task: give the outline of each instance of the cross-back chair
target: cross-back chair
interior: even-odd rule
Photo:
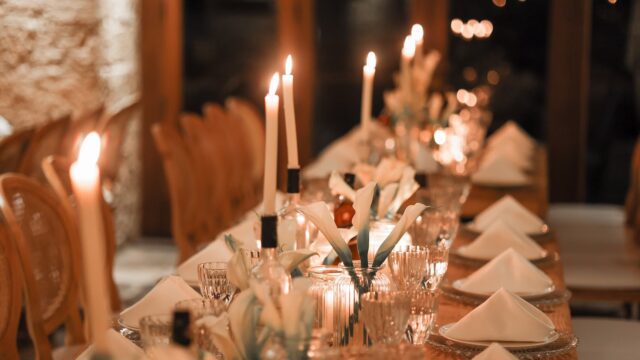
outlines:
[[[35,132],[34,128],[28,128],[16,131],[0,141],[0,173],[12,172],[16,172],[19,168],[25,153]]]
[[[59,154],[62,149],[63,140],[70,123],[70,116],[67,115],[59,119],[47,123],[37,129],[26,151],[18,172],[33,178],[40,182],[44,183],[45,181],[41,168],[42,160],[47,156],[54,154]]]
[[[178,263],[182,263],[195,253],[199,245],[205,243],[211,238],[203,232],[202,217],[207,214],[202,214],[200,204],[202,191],[199,170],[196,165],[193,155],[179,132],[171,123],[153,124],[152,132],[157,149],[161,156],[169,193],[171,208],[171,222],[172,234],[179,251]]]
[[[5,360],[18,360],[19,356],[17,346],[17,334],[19,321],[22,308],[22,284],[20,276],[20,269],[16,252],[15,246],[9,235],[6,224],[3,220],[0,224],[0,350],[0,359]]]
[[[218,144],[211,140],[209,132],[202,119],[197,115],[188,113],[181,116],[180,123],[183,130],[186,143],[191,150],[200,175],[202,194],[200,204],[201,208],[200,212],[203,216],[203,223],[211,239],[215,237],[219,232],[231,226],[233,219],[229,202],[228,191],[229,184],[225,175],[227,170],[224,166],[225,162],[223,157],[228,155],[221,152]]]
[[[42,166],[44,175],[48,183],[69,213],[73,218],[78,219],[76,205],[71,184],[71,180],[69,174],[69,170],[72,163],[72,159],[59,156],[49,156],[43,160]],[[121,309],[121,300],[119,296],[119,292],[113,276],[116,249],[115,228],[113,215],[113,211],[107,202],[101,196],[102,204],[102,217],[105,237],[106,263],[108,276],[111,310],[118,313]]]
[[[104,112],[104,106],[101,104],[100,106],[86,113],[79,116],[74,116],[62,141],[60,153],[65,156],[75,156],[79,148],[80,143],[84,135],[96,129]]]
[[[80,281],[80,246],[77,230],[69,214],[55,195],[42,185],[20,174],[5,174],[0,177],[0,208],[7,224],[10,235],[14,239],[19,260],[24,289],[28,328],[38,359],[50,359],[54,357],[48,336],[64,324],[66,329],[66,345],[76,345],[84,342],[83,330],[79,307],[78,285]]]

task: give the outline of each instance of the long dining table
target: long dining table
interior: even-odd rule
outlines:
[[[472,185],[469,196],[462,210],[462,217],[471,218],[478,214],[503,196],[508,194],[514,197],[532,212],[545,219],[548,206],[548,198],[547,155],[545,147],[539,146],[534,155],[534,166],[530,174],[532,179],[531,185],[523,187],[511,188],[494,188]],[[436,323],[442,325],[458,321],[475,307],[471,306],[445,296],[441,296]],[[572,324],[569,304],[566,301],[544,310],[559,331],[572,333]],[[563,275],[562,258],[560,254],[560,258],[542,269],[553,281],[557,289],[561,291],[566,289]],[[444,281],[450,281],[468,276],[477,269],[460,263],[450,261]],[[552,228],[540,245],[550,253],[559,252],[559,245]],[[427,345],[427,352],[430,359],[452,359],[456,358],[453,354],[444,352]],[[473,241],[473,237],[469,232],[461,231],[452,245],[453,249]],[[577,353],[574,348],[571,352],[553,358],[555,359],[577,359]]]

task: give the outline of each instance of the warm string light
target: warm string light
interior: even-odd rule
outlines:
[[[451,21],[450,26],[451,29],[454,34],[458,35],[467,40],[470,40],[475,37],[481,39],[485,39],[490,37],[493,31],[493,25],[491,21],[485,19],[480,21],[473,19],[468,20],[465,24],[461,19],[456,18]]]

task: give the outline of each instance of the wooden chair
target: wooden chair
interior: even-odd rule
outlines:
[[[186,144],[190,149],[200,174],[200,187],[203,192],[201,197],[199,213],[204,215],[202,221],[205,233],[212,239],[221,231],[231,226],[233,220],[228,193],[228,184],[226,174],[225,162],[224,157],[228,155],[221,152],[219,144],[210,140],[209,131],[201,118],[194,114],[182,114],[180,123],[185,135]]]
[[[46,181],[42,172],[41,167],[42,160],[47,156],[60,153],[64,137],[70,123],[70,116],[66,116],[50,122],[37,129],[20,165],[18,172],[33,178],[42,183]]]
[[[102,123],[98,125],[98,129],[102,137],[103,149],[100,156],[99,163],[101,171],[101,176],[107,191],[110,191],[115,182],[122,158],[122,147],[129,124],[139,109],[139,100],[136,95],[135,97],[126,99],[124,106],[110,116],[105,116]]]
[[[17,174],[0,175],[0,196],[2,200],[0,207],[7,223],[10,234],[15,241],[25,292],[25,304],[28,327],[38,359],[50,359],[54,357],[48,336],[64,324],[66,328],[66,345],[76,345],[84,343],[83,329],[78,304],[78,285],[80,281],[80,246],[76,227],[61,203],[50,191],[33,180]],[[62,357],[71,358],[72,354],[70,346],[56,351]],[[75,347],[79,353],[81,348]]]
[[[261,199],[262,185],[264,170],[265,131],[264,124],[261,116],[253,104],[240,98],[231,97],[226,99],[225,103],[225,107],[230,116],[237,118],[242,126],[241,128],[244,134],[244,138],[249,139],[248,143],[251,167],[251,176],[255,193],[255,197],[258,202]]]
[[[178,263],[182,263],[195,253],[199,245],[205,243],[211,239],[203,232],[202,215],[200,202],[202,193],[199,170],[196,165],[193,155],[177,130],[171,124],[159,123],[152,126],[152,132],[157,149],[161,155],[171,203],[171,220],[172,234],[179,251]]]
[[[69,173],[69,169],[72,163],[71,159],[58,156],[49,156],[44,159],[42,164],[43,172],[50,186],[58,197],[62,204],[73,218],[77,219],[75,203]],[[115,227],[113,215],[113,211],[107,202],[102,197],[102,215],[104,227],[106,244],[105,242],[107,273],[109,274],[108,283],[109,288],[111,309],[114,313],[120,311],[122,305],[117,286],[113,277],[116,250]]]
[[[76,117],[70,122],[68,129],[61,144],[60,154],[70,157],[75,157],[79,148],[80,142],[85,135],[90,132],[96,130],[104,111],[104,106],[102,105],[86,113]]]
[[[34,134],[35,130],[31,128],[20,130],[8,136],[0,141],[0,173],[14,172],[18,171],[19,168],[25,153]]]
[[[637,235],[640,224],[638,216],[638,200],[640,185],[640,140],[635,145],[633,160],[631,166],[631,181],[626,206],[583,204],[552,204],[549,210],[549,223],[557,234],[561,250],[567,287],[572,291],[574,299],[588,301],[607,301],[633,303],[640,303],[640,246],[633,240]]]
[[[0,350],[0,360],[18,360],[19,356],[17,346],[17,334],[19,321],[22,308],[22,285],[20,277],[20,269],[14,244],[8,233],[6,223],[0,224]]]

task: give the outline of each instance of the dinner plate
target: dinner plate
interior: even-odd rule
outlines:
[[[451,249],[449,254],[449,258],[450,262],[461,264],[465,266],[474,267],[481,267],[493,259],[472,258],[465,255],[461,254],[455,249]],[[557,262],[561,258],[557,252],[550,252],[545,250],[545,255],[539,258],[533,259],[529,259],[530,262],[540,268],[549,266]]]
[[[528,296],[529,297],[537,297],[547,295],[555,291],[555,286],[553,283],[551,286],[547,287],[544,291],[536,293],[537,292],[515,292],[513,293],[521,297],[526,300]],[[453,281],[452,286],[455,290],[464,293],[472,295],[481,296],[489,296],[493,294],[493,292],[479,293],[467,291],[462,289],[461,287],[466,278]]]
[[[482,230],[477,227],[473,221],[471,221],[464,225],[463,224],[463,229],[468,232],[472,234],[477,236],[481,234]],[[526,233],[528,236],[535,237],[539,237],[543,236],[548,235],[550,231],[550,227],[546,224],[544,224],[540,229],[540,230],[532,232]]]
[[[125,323],[124,319],[121,317],[119,317],[117,321],[118,323],[122,328],[130,330],[136,332],[140,332],[139,323],[138,326],[133,326],[129,324]]]
[[[456,323],[452,323],[441,326],[438,330],[439,334],[448,340],[461,344],[479,347],[488,347],[491,343],[496,342],[507,349],[525,349],[545,346],[557,340],[560,336],[558,332],[554,330],[547,337],[544,341],[536,342],[507,341],[473,341],[461,340],[449,337],[447,334],[448,330]]]

